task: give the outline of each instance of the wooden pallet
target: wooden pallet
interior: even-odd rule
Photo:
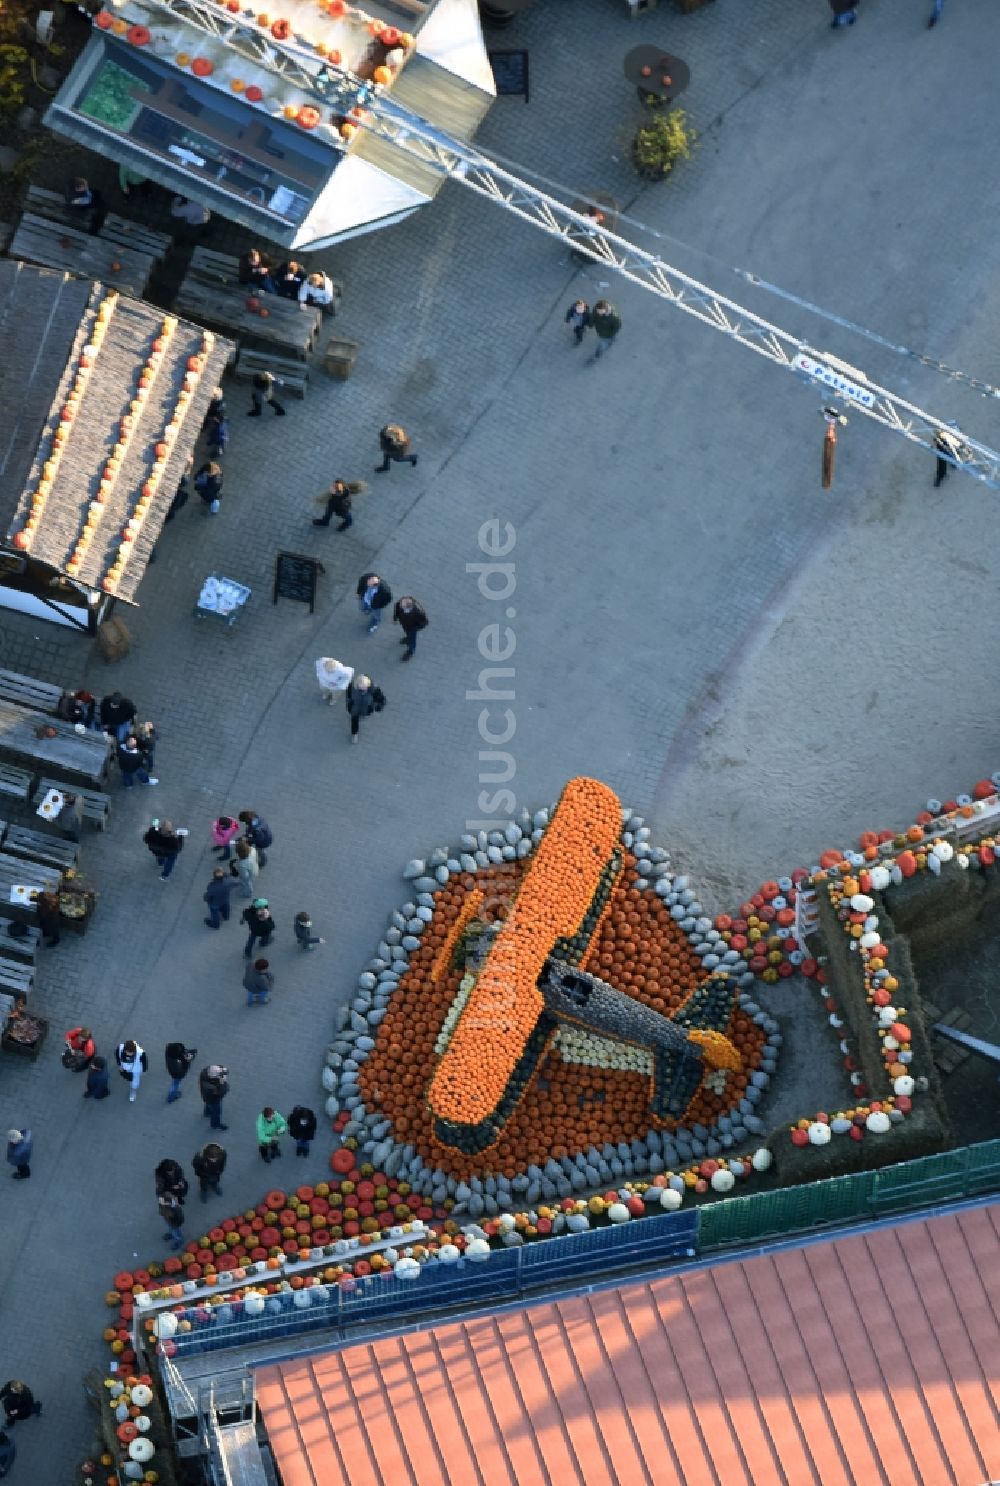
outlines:
[[[0,951],[8,957],[15,956],[34,961],[41,934],[37,927],[18,924],[19,928],[23,927],[26,931],[23,937],[13,935],[11,931],[15,921],[7,919],[0,919]]]
[[[249,295],[250,290],[249,286],[239,286],[239,258],[199,246],[194,249],[187,273],[205,284],[243,287]]]
[[[0,669],[0,698],[37,711],[55,715],[63,693],[60,687],[16,672]]]
[[[285,391],[300,399],[305,397],[309,374],[308,367],[301,362],[273,355],[265,351],[242,347],[237,358],[233,374],[240,380],[250,380],[260,372],[269,371],[284,384],[280,391]]]
[[[923,1004],[923,1012],[930,1031],[934,1063],[942,1076],[949,1076],[971,1056],[971,1050],[935,1033],[934,1023],[952,1027],[959,1031],[971,1030],[972,1019],[969,1013],[960,1007],[943,1014],[937,1006],[925,1000]]]
[[[83,817],[91,821],[102,831],[106,828],[110,812],[111,799],[108,794],[48,778],[44,778],[39,781],[32,803],[37,807],[50,789],[55,789],[64,794],[75,794],[81,803]]]
[[[0,764],[0,794],[6,794],[22,800],[27,801],[34,775],[29,771],[5,764]]]

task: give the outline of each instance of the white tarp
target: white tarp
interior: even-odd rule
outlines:
[[[496,96],[495,83],[480,25],[477,0],[439,0],[416,34],[417,52],[491,96]]]

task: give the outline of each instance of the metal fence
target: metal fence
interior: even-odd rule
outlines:
[[[287,1338],[317,1330],[332,1330],[341,1334],[391,1318],[394,1325],[486,1304],[499,1304],[568,1285],[603,1282],[629,1270],[651,1270],[669,1262],[825,1227],[887,1216],[1000,1190],[1000,1139],[865,1172],[709,1203],[695,1208],[495,1252],[486,1261],[428,1262],[414,1280],[398,1279],[390,1272],[364,1277],[347,1288],[330,1284],[320,1299],[303,1300],[309,1291],[292,1291],[269,1297],[263,1314],[251,1316],[240,1302],[216,1308],[192,1308],[192,1329],[174,1337],[178,1359],[196,1353]]]

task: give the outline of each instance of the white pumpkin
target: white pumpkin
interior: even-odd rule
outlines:
[[[153,1393],[151,1388],[147,1384],[138,1383],[132,1390],[132,1400],[139,1408],[146,1408],[153,1401]]]
[[[466,1248],[466,1257],[475,1262],[483,1262],[490,1257],[491,1250],[487,1239],[475,1238],[470,1241]]]
[[[170,1312],[164,1312],[157,1317],[155,1323],[155,1333],[160,1340],[172,1338],[176,1333],[178,1324],[176,1316]]]
[[[857,912],[869,913],[874,906],[874,900],[868,895],[861,893],[855,893],[850,900],[852,909]]]
[[[766,1171],[771,1167],[773,1160],[773,1156],[770,1150],[766,1148],[760,1148],[754,1154],[751,1159],[751,1163],[755,1171],[760,1172]]]
[[[883,1111],[874,1111],[868,1115],[866,1122],[866,1127],[868,1131],[875,1134],[887,1133],[891,1127],[891,1121],[888,1114]]]
[[[252,1294],[247,1296],[244,1303],[245,1311],[248,1316],[258,1316],[264,1313],[265,1307],[265,1300],[264,1296],[257,1294]]]
[[[721,1168],[713,1173],[710,1182],[712,1189],[717,1192],[724,1193],[730,1191],[735,1184],[735,1178],[732,1172],[725,1168]]]
[[[682,1194],[678,1191],[670,1187],[666,1187],[661,1191],[659,1200],[661,1207],[668,1211],[672,1211],[677,1209],[682,1205],[683,1199]]]
[[[829,1125],[821,1121],[815,1121],[808,1126],[807,1133],[810,1145],[821,1146],[831,1142],[831,1131]]]
[[[874,890],[881,891],[888,887],[891,881],[891,875],[889,869],[883,865],[880,864],[873,866],[870,873],[871,885]]]
[[[461,1256],[460,1250],[454,1244],[444,1243],[440,1248],[437,1256],[440,1262],[444,1264],[452,1264],[458,1261]]]
[[[420,1276],[421,1268],[419,1261],[413,1258],[403,1257],[397,1263],[393,1271],[396,1277],[406,1280],[412,1280]]]
[[[951,843],[947,841],[939,841],[934,844],[931,851],[938,861],[944,863],[952,860],[955,854],[954,849]]]
[[[911,1075],[899,1075],[894,1081],[893,1088],[895,1094],[901,1096],[910,1096],[914,1092],[915,1086],[915,1082]]]
[[[140,1435],[129,1444],[129,1454],[132,1459],[140,1463],[149,1462],[155,1454],[155,1447],[149,1439]]]
[[[608,1219],[613,1223],[620,1224],[628,1222],[631,1216],[627,1207],[624,1203],[618,1202],[610,1205],[607,1210]]]
[[[151,1427],[151,1419],[146,1415],[140,1415],[135,1418],[136,1426],[140,1433],[148,1433]]]

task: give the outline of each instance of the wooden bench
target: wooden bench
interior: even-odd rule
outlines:
[[[194,249],[187,272],[202,282],[211,285],[239,286],[239,258],[199,246]],[[249,293],[249,286],[241,286]]]
[[[18,928],[24,928],[25,932],[23,937],[12,934],[15,921],[7,919],[0,919],[0,952],[8,956],[14,955],[34,961],[41,934],[37,927],[18,924]]]
[[[7,855],[20,857],[65,871],[77,867],[79,854],[76,843],[19,826],[8,826],[3,839],[3,850]]]
[[[0,698],[4,699],[40,712],[56,714],[63,691],[61,687],[12,671],[0,669]]]
[[[31,803],[37,807],[50,789],[55,789],[64,794],[74,794],[80,801],[84,819],[92,821],[101,832],[106,829],[110,813],[111,800],[109,795],[98,791],[51,779],[45,778],[40,780]]]
[[[12,796],[22,800],[27,801],[33,778],[31,771],[18,768],[4,763],[0,763],[0,793]]]
[[[308,381],[308,367],[303,363],[279,356],[274,356],[266,351],[244,348],[239,351],[233,373],[240,380],[251,380],[260,372],[269,371],[284,384],[281,390],[285,391],[298,398],[304,398]]]
[[[158,259],[162,259],[173,244],[170,235],[150,228],[141,223],[125,218],[113,213],[108,213],[105,217],[99,233],[101,238],[127,248],[133,247],[153,255]]]
[[[28,188],[25,199],[24,210],[47,218],[67,226],[80,228],[86,221],[88,208],[72,208],[61,193],[32,184]]]
[[[9,959],[4,955],[0,955],[0,987],[16,995],[20,994],[26,996],[30,994],[34,979],[34,969],[33,965]]]

